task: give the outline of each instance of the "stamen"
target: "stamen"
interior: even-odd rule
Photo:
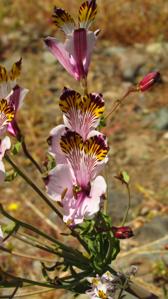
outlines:
[[[0,102],[0,126],[1,128],[6,125],[14,119],[14,111],[13,107],[9,105],[6,99],[2,99]]]

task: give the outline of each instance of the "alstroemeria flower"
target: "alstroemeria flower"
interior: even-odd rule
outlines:
[[[7,135],[4,139],[0,140],[0,183],[2,183],[4,181],[5,177],[5,169],[4,164],[2,160],[4,156],[6,150],[9,150],[11,146],[10,138]]]
[[[115,298],[113,297],[115,290],[115,286],[112,282],[116,280],[115,279],[109,271],[108,271],[101,276],[101,278],[98,274],[96,277],[89,278],[87,279],[91,284],[91,289],[87,291],[86,292],[87,296],[88,294],[91,299],[111,299]]]
[[[101,176],[97,176],[107,160],[108,147],[104,135],[98,132],[92,131],[88,139],[84,141],[78,133],[67,130],[65,134],[61,137],[60,146],[67,160],[67,164],[58,164],[49,174],[47,181],[47,191],[52,200],[61,201],[64,211],[64,221],[72,225],[77,224],[82,222],[84,218],[90,218],[99,211],[101,198],[106,191],[106,184],[104,178]]]
[[[8,98],[8,102],[11,107],[13,107],[14,111],[14,119],[10,122],[8,123],[7,130],[9,133],[18,138],[20,137],[20,131],[16,120],[17,112],[21,107],[23,103],[23,101],[25,97],[29,90],[24,88],[19,87],[21,86],[16,85],[11,93]]]
[[[19,134],[19,129],[16,120],[16,115],[17,111],[21,106],[24,98],[28,91],[29,90],[20,87],[16,85],[11,92],[7,97],[0,100],[0,136],[1,136],[7,131],[14,136],[18,136]]]
[[[14,107],[9,104],[7,99],[3,99],[1,100],[0,101],[0,136],[1,136],[6,132],[8,124],[14,119],[14,113],[15,115],[14,108]]]
[[[56,39],[52,37],[47,37],[44,41],[47,46],[51,52],[63,66],[76,80],[80,80],[86,77],[88,72],[91,56],[96,39],[99,31],[92,32],[92,31],[87,30],[93,21],[97,12],[97,6],[95,0],[85,2],[80,6],[78,18],[78,26],[76,26],[74,21],[72,17],[67,12],[60,8],[55,7],[53,16],[54,22],[58,28],[62,30],[65,33],[66,37],[65,43],[61,43]]]
[[[1,135],[6,132],[6,130],[14,136],[18,136],[19,134],[19,129],[16,120],[16,115],[17,111],[21,106],[23,102],[23,100],[28,91],[28,89],[22,88],[17,85],[16,84],[16,80],[19,76],[21,71],[21,58],[18,62],[14,63],[10,71],[8,72],[5,67],[1,66],[0,67],[0,135]]]

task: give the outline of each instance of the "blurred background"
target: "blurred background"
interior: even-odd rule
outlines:
[[[108,135],[110,147],[109,161],[104,174],[109,184],[108,193],[108,211],[112,218],[114,225],[120,225],[127,203],[127,195],[126,191],[119,181],[115,180],[114,176],[124,170],[128,172],[131,178],[131,208],[129,215],[128,224],[133,228],[135,236],[131,239],[121,241],[121,253],[116,262],[116,267],[121,270],[127,269],[132,265],[138,265],[138,271],[136,280],[159,295],[159,298],[167,298],[168,270],[168,128],[168,27],[168,1],[162,0],[97,0],[98,8],[98,14],[93,29],[101,28],[101,32],[94,51],[88,77],[89,92],[100,92],[104,95],[106,110],[109,112],[115,100],[121,97],[130,86],[137,83],[144,75],[152,71],[161,71],[161,82],[149,91],[130,95],[120,109],[108,119],[104,132]],[[20,86],[30,89],[23,107],[19,113],[20,126],[25,136],[28,148],[38,162],[42,164],[45,159],[48,146],[46,141],[52,128],[62,122],[62,116],[58,106],[58,100],[64,86],[73,88],[80,91],[79,83],[72,79],[47,50],[43,42],[43,37],[60,35],[52,22],[51,17],[54,5],[64,8],[76,19],[81,1],[73,0],[69,1],[45,0],[0,0],[0,63],[10,69],[11,65],[22,56],[23,62],[22,76],[19,81]],[[11,183],[7,183],[1,186],[0,201],[9,212],[18,218],[37,226],[54,236],[59,232],[60,223],[57,218],[31,189],[26,187],[22,179],[18,177]],[[1,265],[9,272],[32,279],[41,279],[40,262],[29,259],[1,254]],[[40,186],[44,188],[43,183],[34,168],[21,152],[16,159],[17,163],[23,167]],[[50,258],[46,253],[27,247],[15,238],[11,238],[8,245],[19,251],[34,255]],[[51,299],[55,298],[68,299],[72,296],[59,291],[41,294],[31,297]],[[64,241],[77,246],[74,241],[64,238]],[[6,292],[0,291],[4,296]]]

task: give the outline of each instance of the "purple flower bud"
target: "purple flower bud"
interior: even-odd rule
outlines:
[[[144,91],[148,90],[151,87],[157,82],[160,80],[160,73],[155,71],[152,72],[148,74],[139,82],[138,89],[143,92]]]

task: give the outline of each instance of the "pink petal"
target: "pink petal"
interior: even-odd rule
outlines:
[[[62,201],[62,195],[65,191],[65,196],[68,197],[72,197],[73,181],[73,176],[69,165],[65,164],[59,164],[52,170],[51,170],[47,179],[46,187],[48,195],[54,200],[57,201]],[[66,190],[67,188],[67,192]]]
[[[106,183],[103,177],[101,176],[99,176],[95,178],[95,179],[91,184],[90,196],[88,197],[86,197],[81,206],[81,214],[84,214],[84,218],[91,218],[99,211],[100,207],[100,203],[101,197],[106,191]]]
[[[9,123],[8,123],[7,127],[7,131],[13,136],[17,138],[19,140],[21,136],[21,133],[19,128],[15,119],[11,122]]]
[[[52,54],[53,54],[62,65],[67,71],[69,73],[76,79],[78,80],[78,77],[75,71],[75,67],[70,60],[70,55],[65,48],[65,47],[62,43],[58,42],[55,38],[49,37],[47,37],[44,41],[47,46]]]
[[[63,113],[63,117],[65,126],[69,128],[71,130],[76,132],[82,136],[83,140],[86,140],[90,131],[98,125],[102,114],[104,111],[104,101],[102,95],[97,93],[91,93],[82,97],[79,93],[74,90],[68,88],[64,88],[62,95],[60,97],[59,105]]]
[[[87,49],[86,58],[83,63],[84,63],[84,69],[87,74],[90,62],[91,58],[91,57],[93,50],[93,49],[95,45],[96,40],[96,36],[93,32],[89,31],[87,31]]]
[[[5,169],[4,165],[2,161],[0,161],[0,184],[4,181],[5,177]]]
[[[3,163],[2,160],[4,156],[6,150],[10,149],[11,144],[10,139],[7,135],[3,140],[0,141],[0,183],[4,181],[5,177],[5,168]]]
[[[106,183],[103,177],[102,176],[98,176],[95,180],[91,182],[91,188],[89,196],[81,196],[79,199],[71,198],[66,197],[63,201],[64,213],[64,221],[67,222],[72,223],[70,224],[75,225],[83,222],[84,219],[92,218],[99,210],[100,208],[100,203],[101,197],[106,191]]]
[[[4,156],[5,152],[5,151],[10,149],[11,145],[11,142],[9,137],[7,136],[1,140],[0,143],[0,159],[1,161]]]
[[[0,227],[0,242],[3,238],[3,234],[1,226]]]
[[[58,125],[50,131],[50,135],[48,139],[48,142],[50,146],[49,148],[49,152],[54,155],[55,158],[57,163],[60,164],[68,163],[65,161],[67,161],[65,156],[60,146],[60,141],[61,137],[65,132],[65,126],[63,125]]]
[[[13,91],[10,96],[9,99],[9,103],[14,106],[15,110],[15,112],[22,106],[23,102],[24,99],[29,90],[27,89],[19,87],[21,86],[16,85],[13,89]]]

